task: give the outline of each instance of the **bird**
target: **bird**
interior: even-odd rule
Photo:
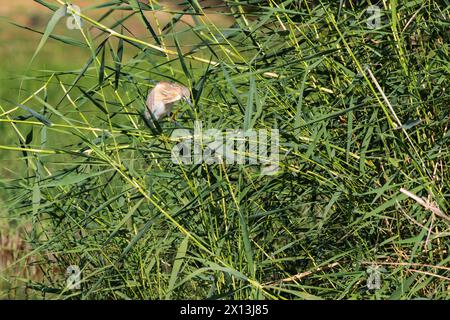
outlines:
[[[149,91],[148,96],[146,102],[146,107],[144,113],[144,117],[146,121],[150,121],[153,117],[156,121],[171,113],[173,104],[181,100],[183,100],[187,103],[192,107],[192,104],[190,100],[190,92],[188,88],[180,84],[172,82],[162,81],[157,83],[155,87]]]

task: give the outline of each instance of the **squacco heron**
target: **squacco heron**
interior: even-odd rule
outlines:
[[[174,103],[182,99],[192,106],[190,99],[190,93],[189,89],[184,86],[177,83],[161,81],[149,92],[146,103],[146,108],[144,112],[144,117],[149,122],[153,115],[154,120],[159,120],[163,117],[167,115],[172,111],[172,107]]]

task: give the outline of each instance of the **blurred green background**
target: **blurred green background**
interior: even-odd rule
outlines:
[[[52,72],[71,71],[79,71],[84,65],[91,55],[90,49],[71,46],[50,38],[33,61],[30,62],[53,12],[41,4],[31,0],[17,0],[13,2],[0,2],[0,91],[1,103],[12,107],[11,103],[20,102],[45,84]],[[15,192],[6,188],[6,182],[26,176],[27,164],[22,153],[12,150],[0,150],[0,157],[0,300],[3,295],[9,297],[26,298],[28,293],[23,287],[22,281],[40,280],[42,275],[29,260],[22,261],[12,268],[4,269],[8,265],[19,260],[30,251],[24,239],[30,229],[31,221],[25,215],[19,219],[13,218],[7,213],[6,200]],[[0,133],[1,145],[20,146],[19,136],[11,125],[0,121]],[[103,1],[98,0],[90,1],[78,0],[70,2],[79,6],[93,18],[101,17],[108,10],[102,9],[89,10]],[[78,30],[70,30],[65,25],[67,18],[63,18],[55,28],[54,34],[83,42],[83,37]],[[61,88],[53,78],[53,84],[48,85],[46,94],[49,102],[56,103],[62,97]],[[143,25],[135,21],[130,24],[135,35],[144,41],[152,39]],[[218,26],[226,26],[232,24],[233,18],[213,13],[208,17]],[[151,24],[155,27],[156,20],[161,24],[167,23],[172,17],[172,13],[156,12]],[[103,24],[112,24],[125,16],[123,12],[119,14],[112,14],[103,20]],[[158,1],[161,5],[174,10],[179,9],[174,1]],[[57,145],[66,144],[69,140],[62,140],[51,134],[48,139]],[[124,61],[132,56],[138,51],[130,46],[124,53]],[[94,83],[97,79],[82,79],[81,83],[85,84]],[[203,5],[214,5],[221,1],[203,1]],[[26,126],[18,123],[17,127],[23,132],[27,132]],[[180,37],[188,42],[192,34],[185,34]],[[27,115],[25,111],[19,110],[13,115]],[[100,32],[90,29],[94,36]],[[53,6],[57,3],[47,2]],[[5,111],[0,109],[0,115]],[[33,104],[27,106],[35,108]]]
[[[51,16],[52,12],[38,3],[28,0],[17,0],[10,2],[0,2],[0,98],[15,102],[19,102],[40,87],[43,83],[31,78],[39,70],[57,70],[78,69],[88,56],[87,52],[67,47],[53,40],[49,41],[34,62],[30,66],[30,61],[42,35],[19,27],[12,23],[43,31]],[[17,298],[25,298],[26,291],[21,289],[20,281],[14,281],[15,277],[19,279],[30,277],[41,278],[36,269],[31,270],[24,262],[11,269],[3,272],[4,267],[24,255],[27,247],[23,239],[23,232],[31,222],[26,219],[16,220],[9,220],[4,200],[12,193],[4,188],[3,181],[16,178],[24,174],[27,166],[16,151],[0,150],[0,238],[1,242],[0,255],[0,288],[18,287]],[[17,133],[4,123],[0,123],[0,135],[1,143],[5,145],[16,145],[19,141]],[[77,32],[60,26],[57,33],[78,37]],[[56,94],[57,90],[47,92],[51,96]],[[0,289],[0,300],[3,293]],[[12,282],[8,284],[5,278]],[[13,298],[15,293],[11,293]],[[2,101],[2,105],[6,102]]]

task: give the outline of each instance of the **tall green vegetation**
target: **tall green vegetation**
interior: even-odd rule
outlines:
[[[448,298],[449,264],[449,150],[450,8],[449,1],[382,1],[380,25],[368,24],[370,1],[316,1],[245,1],[225,1],[206,8],[194,0],[172,10],[168,22],[155,23],[155,12],[168,11],[161,3],[112,0],[82,11],[84,25],[77,36],[60,36],[55,31],[67,18],[52,18],[44,31],[35,56],[51,41],[91,57],[76,70],[54,71],[49,69],[25,78],[38,88],[21,96],[21,101],[0,101],[0,123],[15,139],[0,143],[0,150],[14,151],[23,169],[4,182],[9,219],[32,219],[32,228],[26,239],[44,274],[43,281],[26,281],[29,289],[58,298],[137,299],[211,298],[216,299],[363,299]],[[261,175],[256,165],[205,164],[173,164],[171,132],[181,126],[192,130],[195,120],[202,121],[204,129],[279,129],[280,135],[281,170],[276,175]],[[176,121],[162,120],[159,132],[147,128],[141,117],[147,92],[158,80],[178,81],[191,89],[195,109],[179,103]],[[81,290],[68,290],[63,273],[70,264],[82,268]],[[379,266],[382,287],[373,291],[367,288],[368,267]],[[56,16],[64,1],[38,1]],[[219,25],[210,15],[212,11],[225,19],[234,18],[233,26]],[[139,22],[147,33],[141,37],[133,32]],[[91,18],[98,8],[105,11],[99,19]]]

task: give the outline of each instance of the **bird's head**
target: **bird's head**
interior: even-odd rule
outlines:
[[[177,88],[178,86],[178,91],[181,98],[182,99],[188,104],[192,107],[192,103],[190,99],[190,92],[188,88],[184,86],[176,84]]]
[[[184,86],[177,83],[167,82],[160,82],[157,86],[157,90],[160,92],[163,97],[163,102],[167,103],[171,103],[179,100],[182,99],[192,106],[192,104],[190,98],[190,92],[188,88]]]

